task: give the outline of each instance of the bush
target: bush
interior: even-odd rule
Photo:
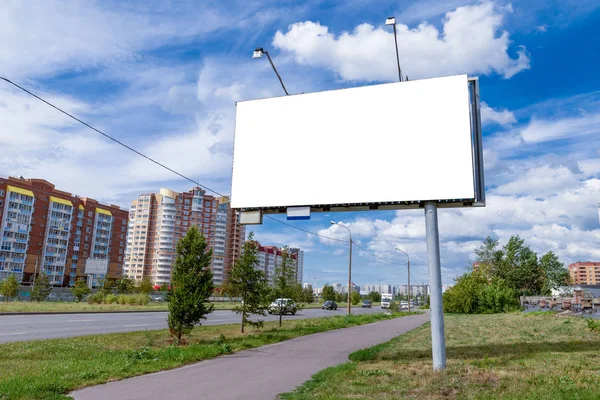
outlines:
[[[117,296],[113,294],[107,294],[104,300],[105,305],[106,304],[111,304],[116,303],[117,299]]]
[[[100,304],[104,303],[105,296],[104,295],[102,292],[97,292],[93,294],[89,296],[88,295],[87,302],[90,304]]]
[[[117,297],[116,302],[121,305],[123,305],[127,304],[127,301],[128,295],[123,294],[119,294]]]
[[[127,295],[126,298],[126,304],[129,305],[135,305],[136,303],[136,295]]]
[[[474,271],[465,274],[458,278],[455,285],[443,294],[443,300],[444,312],[452,313],[473,314],[478,313],[483,314],[487,314],[507,312],[518,310],[520,306],[516,292],[511,288],[501,279],[495,278],[490,281],[481,273]]]
[[[146,294],[137,294],[139,295],[135,295],[135,304],[142,305],[147,305],[150,301],[150,297]]]

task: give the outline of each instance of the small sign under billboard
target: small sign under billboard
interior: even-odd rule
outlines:
[[[231,198],[231,207],[244,211],[259,210],[264,213],[283,213],[289,207],[309,207],[312,212],[409,208],[418,207],[427,201],[434,201],[441,206],[462,206],[484,205],[483,176],[478,81],[465,75],[385,84],[241,102],[237,102]]]

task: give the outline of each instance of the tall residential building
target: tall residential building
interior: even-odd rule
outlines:
[[[257,241],[258,251],[259,266],[258,268],[264,272],[270,285],[273,284],[276,266],[280,264],[282,259],[282,250],[275,246],[263,246],[259,243]],[[297,282],[301,284],[303,269],[303,250],[296,248],[290,248],[290,257],[292,260],[296,274]]]
[[[427,285],[420,285],[416,284],[410,286],[411,296],[420,296],[425,297],[429,295],[429,286]],[[409,294],[408,293],[408,285],[400,285],[398,294],[405,295]]]
[[[230,215],[232,211],[226,198],[216,199],[197,186],[188,192],[179,193],[168,189],[160,189],[159,193],[148,193],[139,195],[132,203],[130,210],[130,216],[124,272],[129,277],[139,281],[147,277],[157,286],[170,283],[172,267],[176,258],[176,246],[180,239],[184,237],[190,227],[195,226],[205,235],[209,248],[213,250],[213,257],[211,265],[214,285],[220,285],[226,280],[226,267],[228,260]],[[235,254],[243,244],[243,228],[236,230],[240,237],[236,236],[237,242],[230,251]]]
[[[585,262],[577,262],[573,263],[568,266],[568,270],[573,284],[578,284],[591,285],[600,284],[600,262],[592,262],[589,261]]]
[[[73,285],[78,277],[86,278],[90,284],[98,285],[100,280],[106,277],[117,279],[121,277],[125,245],[125,238],[127,227],[128,213],[117,206],[101,204],[94,199],[78,197],[66,192],[58,190],[50,182],[40,179],[0,178],[0,280],[12,274],[25,284],[31,284],[36,273],[46,273],[52,285],[61,286]]]

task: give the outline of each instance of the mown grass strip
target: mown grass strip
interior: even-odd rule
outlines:
[[[295,391],[280,395],[281,400],[380,399],[526,399],[598,399],[600,391],[600,333],[594,329],[597,325],[580,318],[565,318],[550,314],[527,314],[514,313],[490,315],[446,315],[447,367],[443,372],[432,372],[430,328],[428,324],[386,343],[352,353],[349,362],[321,371]]]
[[[37,341],[0,344],[0,400],[40,399],[66,399],[65,394],[82,387],[168,369],[238,351],[275,343],[301,336],[398,317],[382,313],[369,314],[285,321],[282,328],[277,328],[277,322],[270,322],[260,329],[252,329],[243,336],[239,331],[239,325],[201,326],[195,329],[187,339],[188,345],[177,347],[172,345],[167,330],[99,335]]]

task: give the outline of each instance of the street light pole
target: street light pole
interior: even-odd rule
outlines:
[[[254,50],[253,57],[251,58],[262,58],[262,54],[266,55],[273,69],[277,76],[284,91],[286,95],[290,95],[285,87],[281,77],[278,72],[268,52],[261,47]]]
[[[397,64],[398,70],[399,82],[403,81],[401,69],[399,59],[399,53],[397,41],[397,37],[396,22],[395,17],[387,17],[385,25],[392,25],[393,27],[395,43],[396,54],[397,58]]]
[[[352,256],[352,244],[353,242],[351,232],[349,228],[341,224],[334,221],[330,221],[332,225],[338,225],[348,230],[350,238],[349,243],[349,254],[348,277],[348,283],[347,310],[347,314],[350,315],[351,313],[351,299],[352,283],[351,278]]]
[[[400,249],[401,248],[396,247],[396,250],[401,252],[402,253],[407,256],[408,262],[407,261],[408,273],[408,312],[412,311],[411,310],[411,293],[410,274],[410,258],[409,254]]]

